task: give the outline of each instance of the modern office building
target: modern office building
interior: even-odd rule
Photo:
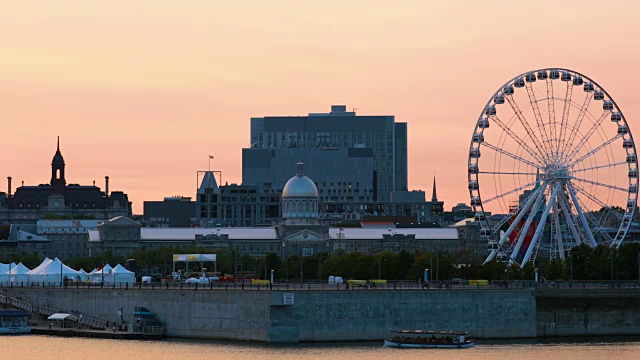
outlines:
[[[393,191],[408,190],[407,159],[407,123],[395,123],[395,117],[391,115],[375,116],[359,116],[354,112],[347,112],[345,105],[332,105],[330,113],[312,113],[306,116],[264,117],[251,119],[250,148],[243,151],[243,184],[257,184],[259,188],[270,187],[277,191],[281,190],[296,162],[304,162],[307,166],[309,176],[316,179],[320,193],[334,195],[336,190],[348,190],[349,183],[353,186],[359,183],[361,193],[344,196],[368,196],[374,201],[388,201]],[[333,163],[341,170],[351,162],[358,162],[359,171],[353,170],[343,175],[341,171],[327,171]],[[293,163],[289,158],[279,162],[279,157],[297,157]],[[364,186],[365,178],[371,176],[371,182]],[[326,175],[335,175],[325,179]],[[291,149],[284,152],[280,149]],[[372,163],[361,164],[368,161]]]

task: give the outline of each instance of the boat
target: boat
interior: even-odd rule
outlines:
[[[452,331],[409,330],[391,330],[393,337],[384,340],[384,347],[407,348],[469,348],[475,346],[475,340],[466,338],[468,332]]]
[[[28,312],[21,310],[0,310],[0,335],[5,334],[27,334],[31,333],[31,327],[28,320],[31,316]]]

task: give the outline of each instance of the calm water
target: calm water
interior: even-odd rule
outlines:
[[[452,350],[440,349],[385,349],[378,343],[305,344],[281,345],[234,342],[171,340],[155,341],[134,341],[70,338],[62,338],[31,335],[27,336],[0,336],[0,353],[2,358],[16,360],[28,359],[83,360],[114,360],[119,359],[146,360],[173,359],[177,360],[204,359],[245,360],[272,359],[277,360],[337,359],[361,360],[399,360],[460,359],[548,360],[552,359],[571,360],[603,359],[612,360],[640,359],[640,337],[586,339],[574,339],[558,341],[481,342],[471,349]]]

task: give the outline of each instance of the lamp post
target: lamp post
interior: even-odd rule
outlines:
[[[615,280],[614,279],[614,274],[613,261],[614,253],[611,253],[610,260],[610,267],[611,277],[611,281]]]
[[[570,253],[570,281],[573,281],[573,255],[574,254]]]
[[[424,269],[424,283],[427,284],[428,282],[428,268],[426,269]]]
[[[271,278],[270,279],[271,284],[273,284],[274,280],[274,271],[272,268],[270,271]]]

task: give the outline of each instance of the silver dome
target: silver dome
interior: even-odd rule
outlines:
[[[302,197],[311,198],[318,198],[318,191],[316,186],[314,182],[308,177],[300,173],[290,179],[284,186],[282,194],[282,198]]]

